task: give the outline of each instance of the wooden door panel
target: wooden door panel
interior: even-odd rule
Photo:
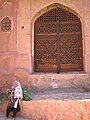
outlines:
[[[60,59],[59,57],[60,63],[61,71],[78,71],[82,70],[82,66],[83,62],[82,59],[83,61],[82,54],[82,42],[81,31],[81,27],[80,22],[60,22],[59,25],[59,37],[60,35],[59,40],[60,41],[59,44],[60,44],[59,48],[60,54]]]
[[[44,72],[42,71],[46,72],[50,72],[57,71],[57,44],[56,46],[57,42],[56,44],[57,40],[56,33],[57,33],[56,28],[56,23],[53,23],[53,24],[49,22],[45,23],[36,24],[36,27],[37,29],[35,33],[35,47],[34,45],[35,49],[35,71]]]
[[[34,40],[35,38],[34,45],[34,71],[37,72],[58,72],[58,73],[62,71],[82,71],[83,69],[83,61],[82,36],[82,29],[80,19],[72,13],[71,13],[68,11],[61,8],[63,7],[59,8],[58,7],[52,9],[41,16],[36,20],[34,25],[35,31]]]

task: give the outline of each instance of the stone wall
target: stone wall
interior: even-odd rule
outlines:
[[[58,100],[38,100],[34,101],[22,101],[21,106],[21,112],[16,116],[22,116],[29,119],[34,120],[90,120],[90,100],[86,101],[88,100],[80,100],[82,101],[78,100],[75,101],[71,100],[64,100],[66,101]],[[1,110],[5,113],[6,108],[7,104],[6,102],[0,109]]]
[[[90,57],[89,56],[89,48],[90,48],[88,43],[89,41],[89,33],[88,35],[89,27],[89,16],[90,16],[89,0],[85,1],[79,0],[52,0],[45,1],[43,0],[36,0],[38,1],[32,0],[18,0],[20,1],[14,0],[16,1],[10,0],[1,0],[0,5],[0,20],[2,20],[2,18],[6,16],[10,17],[10,18],[12,22],[12,28],[11,32],[0,32],[1,45],[0,48],[0,57],[1,61],[0,62],[0,66],[1,70],[6,70],[11,72],[16,69],[19,68],[27,69],[29,71],[27,72],[33,73],[34,69],[34,28],[34,23],[36,19],[48,10],[52,8],[55,3],[57,3],[61,5],[63,5],[70,11],[71,11],[79,17],[81,21],[82,25],[82,29],[83,47],[83,51],[84,71],[88,73],[89,73],[90,69],[89,62]]]
[[[89,74],[82,73],[78,74],[80,73],[75,73],[71,74],[73,73],[63,74],[49,74],[37,75],[39,74],[35,75],[29,75],[29,73],[28,72],[21,69],[17,69],[19,70],[14,71],[14,74],[16,74],[22,86],[24,86],[29,87],[32,92],[36,92],[37,90],[37,92],[42,91],[49,90],[62,89],[60,90],[69,89],[74,89],[79,91],[80,90],[86,92],[90,91],[90,78]],[[13,73],[12,75],[0,75],[0,81],[2,81],[0,85],[0,90],[4,92],[8,89],[10,89],[12,85],[13,81],[12,82],[12,77]]]
[[[71,11],[79,17],[81,21],[82,25],[82,29],[83,49],[83,58],[84,72],[89,73],[90,73],[90,67],[89,63],[90,59],[90,46],[89,41],[90,37],[89,33],[90,29],[90,24],[89,20],[90,12],[90,1],[88,0],[87,1],[83,0],[39,0],[15,0],[0,0],[0,22],[6,16],[8,16],[10,19],[12,23],[11,31],[7,32],[4,32],[0,31],[0,75],[3,75],[8,76],[8,79],[10,78],[10,81],[8,80],[10,82],[12,81],[11,78],[12,74],[20,69],[22,72],[20,79],[22,79],[23,83],[23,84],[31,80],[35,81],[34,80],[33,75],[31,75],[31,78],[29,78],[30,76],[29,75],[34,73],[34,23],[37,18],[47,11],[52,8],[55,3],[57,3],[61,5],[64,5],[66,8],[67,9]],[[28,77],[22,77],[22,76],[24,72],[26,73]],[[2,77],[1,76],[0,81],[2,81]],[[41,77],[39,76],[38,76],[39,78]],[[32,81],[31,84],[33,84]]]

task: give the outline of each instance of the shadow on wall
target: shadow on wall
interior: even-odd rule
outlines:
[[[17,70],[13,71],[13,73],[9,73],[3,72],[5,73],[0,73],[0,91],[4,92],[8,89],[11,88],[13,82],[12,77],[14,75],[16,75],[22,86],[28,86],[28,82],[29,74],[26,70],[22,69],[15,69]]]

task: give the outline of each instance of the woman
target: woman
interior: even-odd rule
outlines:
[[[21,100],[23,96],[22,93],[22,89],[20,84],[19,81],[14,81],[13,85],[10,92],[10,99],[8,103],[8,105],[6,111],[6,117],[9,117],[10,112],[13,112],[13,119],[15,120],[15,118],[18,111],[19,113],[20,109],[20,100]],[[15,78],[17,77],[15,76],[14,76]]]

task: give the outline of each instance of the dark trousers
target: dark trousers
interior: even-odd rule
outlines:
[[[13,117],[16,117],[17,112],[21,111],[20,110],[20,107],[19,102],[17,108],[15,108],[11,106],[7,106],[6,113],[6,117],[9,117],[10,112],[13,112]]]
[[[10,112],[13,112],[13,117],[16,117],[17,109],[13,107],[9,106],[7,106],[6,113],[6,117],[9,117]]]

